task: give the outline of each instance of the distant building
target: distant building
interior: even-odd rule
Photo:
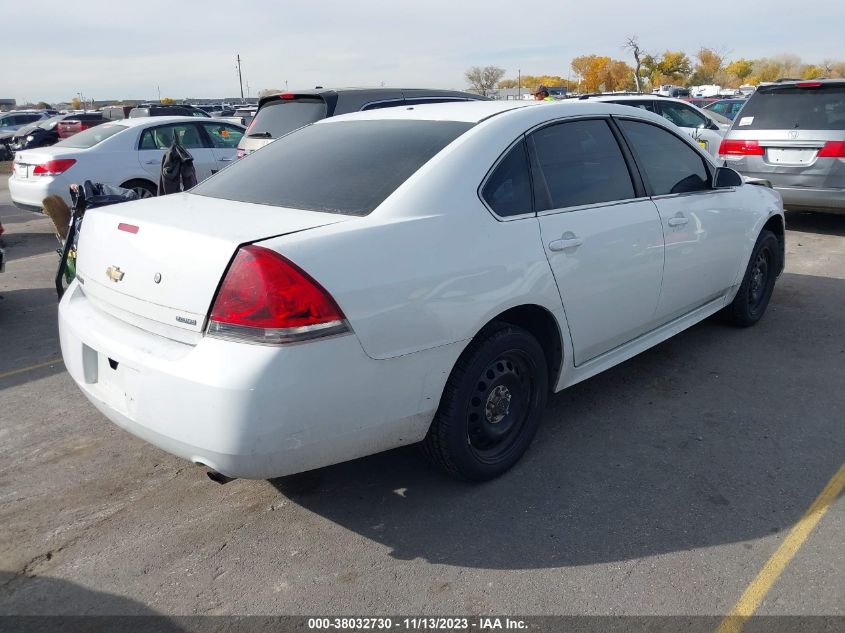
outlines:
[[[16,104],[16,99],[0,99],[0,111],[5,111],[10,110],[15,108]]]

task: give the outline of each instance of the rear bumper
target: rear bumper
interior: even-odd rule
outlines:
[[[830,213],[840,213],[845,214],[845,189],[815,189],[796,187],[780,187],[775,184],[774,189],[780,193],[786,210],[796,210],[822,211]]]
[[[205,337],[196,345],[180,343],[136,328],[95,308],[75,281],[59,304],[59,327],[62,353],[68,372],[94,406],[114,423],[142,439],[184,459],[203,464],[231,477],[268,478],[309,470],[418,441],[424,437],[438,403],[444,366],[461,352],[455,345],[384,362],[368,358],[354,334],[296,345],[276,347],[238,343]]]
[[[69,183],[61,177],[33,177],[21,179],[13,175],[8,182],[10,196],[14,205],[22,209],[34,211],[41,211],[43,207],[43,199],[51,195],[58,195],[64,199],[67,204],[72,204],[69,193]]]

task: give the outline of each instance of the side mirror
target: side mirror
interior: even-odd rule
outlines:
[[[714,181],[714,188],[718,189],[722,189],[741,186],[744,183],[741,175],[733,169],[726,167],[718,167],[715,174]]]

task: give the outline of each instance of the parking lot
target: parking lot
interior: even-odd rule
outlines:
[[[271,482],[237,480],[222,486],[209,481],[202,469],[175,458],[123,432],[94,410],[75,386],[60,361],[53,282],[57,243],[49,219],[11,207],[5,175],[0,173],[0,219],[6,229],[7,270],[0,277],[0,610],[5,614],[411,614],[722,615],[729,612],[845,460],[845,216],[794,213],[787,216],[787,264],[764,320],[755,327],[740,331],[710,319],[619,366],[550,398],[543,424],[531,450],[513,470],[494,482],[472,486],[446,478],[411,447]],[[845,615],[845,501],[840,494],[775,579],[757,612],[762,615]]]

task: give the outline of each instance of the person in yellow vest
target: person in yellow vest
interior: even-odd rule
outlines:
[[[553,97],[551,97],[547,88],[547,87],[541,85],[537,87],[533,94],[534,94],[534,99],[540,101],[554,101]]]

